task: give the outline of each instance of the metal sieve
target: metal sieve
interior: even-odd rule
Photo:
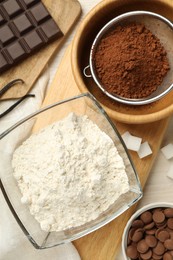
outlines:
[[[114,100],[124,104],[133,105],[142,105],[151,103],[158,100],[167,94],[172,90],[173,86],[173,23],[166,18],[156,13],[145,11],[133,11],[131,12],[125,13],[113,19],[106,24],[99,32],[95,38],[91,47],[90,52],[89,61],[89,65],[84,68],[83,72],[86,77],[92,77],[96,84],[105,95]],[[96,71],[93,58],[94,52],[98,45],[98,44],[103,37],[111,28],[128,22],[135,22],[144,24],[146,28],[147,28],[159,39],[161,43],[164,47],[167,53],[167,57],[169,62],[170,68],[161,85],[153,93],[146,97],[134,99],[130,98],[126,98],[119,95],[114,95],[108,92],[104,87],[102,83],[98,77]],[[89,68],[91,73],[91,74],[87,73]]]

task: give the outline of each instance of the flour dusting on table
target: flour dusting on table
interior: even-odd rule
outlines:
[[[99,129],[97,125],[90,120],[87,116],[78,116],[71,112],[67,117],[60,121],[54,123],[43,129],[36,134],[31,135],[14,153],[12,163],[14,174],[22,194],[22,203],[28,204],[31,213],[40,224],[41,228],[46,231],[58,231],[82,225],[96,218],[112,204],[116,201],[121,194],[126,193],[129,189],[128,177],[127,177],[123,160],[120,156],[113,142],[109,136]]]

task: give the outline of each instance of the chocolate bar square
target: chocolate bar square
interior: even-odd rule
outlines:
[[[54,35],[54,34],[58,33],[57,27],[54,21],[53,20],[49,20],[47,21],[39,27],[43,30],[43,31],[47,38],[47,39],[51,39]]]
[[[36,5],[30,9],[31,13],[36,21],[37,23],[38,24],[39,24],[49,16],[50,16],[48,12],[44,6],[43,7],[42,3],[40,3]]]
[[[20,43],[16,41],[17,42],[15,42],[8,47],[7,47],[6,51],[7,50],[10,55],[10,56],[14,62],[15,59],[16,60],[17,60],[22,57],[26,55],[25,51],[22,47]]]
[[[14,16],[23,10],[21,8],[20,6],[17,2],[16,0],[8,0],[4,2],[3,5],[2,5],[9,16],[9,17],[13,17]]]
[[[43,44],[43,41],[37,32],[38,31],[33,31],[29,33],[24,37],[24,39],[30,49],[34,49]]]
[[[0,27],[0,41],[1,41],[3,45],[7,44],[7,43],[12,41],[15,37],[15,36],[11,29],[8,25],[3,25],[5,26]]]
[[[13,22],[17,29],[20,35],[21,35],[30,30],[33,26],[32,24],[25,14],[23,14],[17,17],[17,18],[13,20]]]

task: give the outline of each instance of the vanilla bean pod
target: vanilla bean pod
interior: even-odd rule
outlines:
[[[4,93],[5,95],[5,91],[6,92],[13,86],[18,83],[22,83],[23,85],[24,81],[21,79],[16,79],[14,80],[13,80],[3,87],[0,91],[0,98]]]
[[[0,114],[0,118],[1,118],[6,115],[10,112],[24,100],[27,98],[34,97],[36,96],[33,94],[27,94],[22,97],[11,106],[5,111],[4,112]]]

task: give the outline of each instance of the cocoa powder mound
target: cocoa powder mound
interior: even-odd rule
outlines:
[[[95,51],[93,58],[97,76],[104,87],[109,93],[127,98],[142,98],[148,96],[158,88],[161,84],[169,69],[170,69],[166,51],[156,36],[142,24],[131,23],[122,26],[118,26],[103,38],[102,38]]]

